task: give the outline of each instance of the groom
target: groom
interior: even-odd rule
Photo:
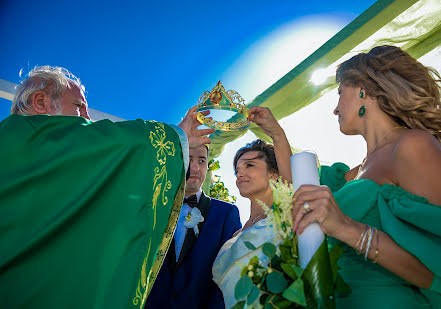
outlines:
[[[221,292],[212,279],[212,266],[219,250],[226,241],[231,238],[234,232],[241,228],[239,213],[237,207],[225,202],[207,197],[201,189],[208,169],[208,148],[204,145],[190,150],[190,176],[186,183],[184,203],[182,207],[175,234],[166,257],[146,303],[145,309],[164,308],[225,308]]]

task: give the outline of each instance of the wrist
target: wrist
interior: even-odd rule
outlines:
[[[272,133],[270,137],[272,138],[273,142],[276,142],[280,140],[286,140],[286,136],[284,130],[280,127]]]
[[[346,216],[343,222],[344,223],[340,225],[340,227],[332,237],[333,237],[347,244],[352,247],[355,247],[358,239],[359,235],[363,233],[365,228],[365,225],[354,220]]]

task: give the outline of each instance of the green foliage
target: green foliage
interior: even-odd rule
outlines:
[[[266,284],[269,291],[275,294],[283,292],[287,286],[287,282],[282,274],[282,273],[274,271],[274,272],[269,273],[266,278]]]
[[[267,217],[275,228],[277,233],[283,240],[276,246],[268,241],[258,248],[248,240],[243,243],[251,251],[262,250],[265,262],[259,260],[258,256],[253,256],[242,270],[240,279],[236,285],[235,293],[236,299],[240,302],[233,308],[244,308],[246,298],[246,305],[254,304],[259,299],[260,308],[280,309],[285,308],[318,308],[335,309],[334,290],[346,292],[351,291],[339,275],[337,261],[343,252],[341,247],[335,246],[329,250],[325,239],[304,270],[299,265],[297,242],[297,237],[291,230],[292,225],[283,213],[290,214],[290,208],[286,205],[292,202],[291,189],[287,190],[286,185],[275,184],[271,190],[279,190],[279,205],[273,204],[271,208],[264,204],[261,206],[267,209]]]
[[[251,279],[247,276],[242,276],[239,280],[235,287],[235,298],[238,300],[242,299],[248,296],[249,292],[250,293],[253,286]]]
[[[271,259],[275,256],[276,252],[276,247],[271,243],[265,243],[262,248],[263,253]]]
[[[209,192],[210,197],[225,201],[231,203],[235,203],[237,198],[229,194],[229,190],[225,187],[224,183],[220,180],[220,176],[216,175],[215,175],[211,184],[210,183]],[[220,169],[219,161],[216,161],[212,159],[208,164],[209,168],[208,171],[210,175],[213,171]]]
[[[209,171],[214,171],[220,169],[220,165],[218,160],[211,159],[208,164],[208,167]]]
[[[284,272],[292,279],[295,280],[301,276],[303,272],[303,270],[301,267],[291,264],[281,263],[281,267]]]
[[[277,247],[271,243],[263,243],[262,251],[270,260],[268,266],[263,266],[257,256],[253,256],[242,270],[240,281],[236,284],[235,293],[236,299],[241,300],[241,306],[236,308],[242,308],[253,303],[259,298],[259,302],[262,308],[336,308],[333,293],[335,289],[344,292],[350,292],[350,289],[338,274],[334,278],[333,268],[337,269],[337,261],[342,252],[340,247],[333,247],[329,255],[325,240],[306,268],[302,269],[299,265],[297,256],[292,253],[297,253],[296,237],[292,236],[289,241],[285,240]],[[253,244],[247,242],[250,250],[256,250]],[[281,247],[286,247],[282,251]],[[245,304],[242,299],[246,299]]]
[[[259,288],[255,285],[253,285],[250,293],[247,298],[247,304],[249,305],[253,303],[258,297],[260,292],[259,293]]]
[[[257,249],[256,248],[251,242],[247,241],[244,242],[244,243],[247,248],[252,251],[253,250]]]
[[[245,304],[245,301],[241,301],[237,303],[231,308],[234,309],[243,309]]]
[[[299,278],[291,284],[283,293],[283,297],[289,300],[302,306],[306,306],[306,299],[304,291],[303,280]]]

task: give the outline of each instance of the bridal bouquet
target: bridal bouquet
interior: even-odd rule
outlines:
[[[269,224],[268,228],[275,229],[274,233],[280,235],[282,240],[277,246],[269,242],[262,244],[262,253],[270,259],[268,265],[264,265],[257,256],[252,257],[247,265],[242,269],[241,276],[235,287],[235,297],[238,301],[233,309],[250,307],[265,308],[335,308],[334,293],[335,289],[348,293],[350,289],[337,273],[337,261],[343,250],[340,246],[334,246],[328,254],[328,245],[325,240],[304,270],[300,267],[298,254],[297,237],[293,231],[292,206],[294,191],[292,184],[280,181],[269,181],[272,189],[274,204],[270,207],[260,202],[266,213]],[[258,249],[250,242],[244,242],[248,249],[252,251]]]

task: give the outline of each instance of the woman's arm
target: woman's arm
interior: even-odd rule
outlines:
[[[368,253],[368,258],[372,261],[376,260],[378,264],[392,272],[403,279],[419,287],[429,289],[433,279],[433,273],[417,258],[402,248],[384,232],[375,230],[370,249]],[[356,250],[360,250],[356,246],[359,238],[365,230],[366,225],[351,219],[352,223],[346,227],[338,239],[346,243]],[[364,255],[366,248],[363,252]]]
[[[301,234],[307,225],[313,222],[318,222],[323,232],[328,235],[344,242],[358,251],[360,237],[365,231],[366,225],[356,221],[343,214],[336,202],[329,188],[325,186],[320,186],[304,185],[297,190],[294,196],[295,200],[293,210],[294,226],[294,230],[297,234]],[[375,250],[379,251],[377,263],[400,277],[417,286],[424,288],[430,288],[433,278],[433,273],[426,267],[414,256],[402,248],[397,244],[385,233],[377,231],[372,240],[371,246],[367,256],[373,261],[375,258]],[[307,201],[309,204],[311,211],[307,213],[303,205]],[[363,254],[365,253],[366,247],[364,249]]]
[[[273,142],[279,173],[283,180],[290,182],[292,182],[290,160],[292,153],[290,146],[283,129],[274,117],[271,112],[268,108],[260,107],[252,107],[248,118],[255,123],[262,129],[264,133],[271,137]]]

